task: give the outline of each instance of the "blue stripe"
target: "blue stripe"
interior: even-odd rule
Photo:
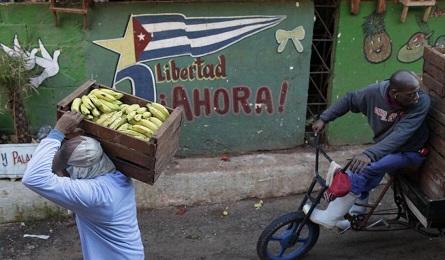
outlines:
[[[228,27],[217,29],[209,29],[209,30],[189,32],[181,29],[157,32],[153,33],[153,37],[152,41],[163,40],[182,36],[186,36],[187,38],[194,39],[204,37],[209,37],[213,35],[216,35],[221,33],[233,31],[247,26],[245,25],[239,25],[237,26]],[[248,26],[255,25],[260,25],[262,24],[267,25],[259,29],[264,29],[264,27],[274,25],[268,22],[261,22],[259,23],[251,24]],[[258,31],[255,29],[253,30],[249,30],[252,31]]]
[[[243,34],[238,35],[229,39],[210,45],[201,47],[197,47],[193,48],[189,45],[183,45],[158,49],[150,51],[144,51],[139,58],[139,61],[143,61],[163,58],[168,57],[172,57],[184,55],[189,54],[193,56],[199,56],[215,52],[231,44],[233,44],[240,40],[244,37],[256,31],[262,30],[259,28],[256,30],[250,31]]]
[[[163,40],[180,37],[186,37],[189,39],[196,39],[210,37],[219,34],[233,31],[250,26],[261,26],[261,27],[253,29],[241,34],[238,34],[231,38],[216,43],[211,45],[200,47],[192,47],[186,42],[182,45],[175,46],[152,50],[144,51],[139,58],[139,61],[144,61],[156,59],[186,55],[198,56],[215,52],[239,41],[246,37],[269,27],[273,27],[283,19],[283,17],[278,17],[268,21],[263,21],[245,25],[239,25],[221,28],[219,29],[211,29],[200,31],[189,32],[184,29],[166,30],[153,33],[153,42]],[[155,16],[151,15],[143,16],[137,16],[134,18],[142,24],[169,22],[182,22],[185,26],[201,24],[207,24],[217,22],[224,22],[238,20],[247,20],[255,18],[270,18],[270,16],[260,16],[235,18],[231,17],[225,18],[191,18],[187,19],[180,15],[174,14],[176,15],[165,15]]]

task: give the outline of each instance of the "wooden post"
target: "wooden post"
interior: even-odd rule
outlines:
[[[383,13],[384,11],[385,13],[386,7],[386,1],[384,0],[377,0],[377,7],[376,12],[379,14]]]
[[[351,8],[351,13],[355,15],[358,15],[359,11],[360,0],[351,0],[350,4]]]
[[[83,19],[84,29],[88,29],[87,19],[87,15],[88,9],[92,4],[92,0],[80,0],[82,5],[82,7],[81,8],[77,8],[65,7],[56,6],[56,0],[51,0],[50,5],[50,9],[53,13],[54,18],[55,26],[58,27],[58,19],[57,14],[58,12],[69,13],[79,14],[83,15]]]

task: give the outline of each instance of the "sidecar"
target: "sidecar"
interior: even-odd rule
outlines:
[[[431,101],[431,106],[426,121],[428,123],[430,130],[429,142],[427,146],[429,152],[426,160],[418,172],[412,177],[402,174],[399,179],[401,189],[406,198],[406,203],[410,210],[422,224],[424,227],[445,228],[445,48],[425,46],[423,58],[424,59],[423,70],[421,77],[421,87],[423,91],[429,94]]]
[[[398,186],[401,190],[401,194],[403,194],[406,205],[409,209],[410,213],[426,228],[436,228],[440,229],[445,228],[445,198],[436,199],[432,199],[428,198],[420,188],[418,183],[407,177],[403,175],[397,177]]]

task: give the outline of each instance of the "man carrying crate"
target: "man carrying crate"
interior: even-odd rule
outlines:
[[[132,259],[144,259],[144,249],[138,224],[135,197],[135,191],[132,179],[117,171],[113,163],[103,151],[99,142],[92,138],[78,135],[61,144],[66,135],[81,132],[78,126],[84,118],[82,114],[74,110],[66,112],[57,122],[53,130],[49,133],[48,137],[42,140],[29,162],[26,170],[22,179],[23,184],[40,195],[57,204],[74,212],[81,241],[83,255],[84,259]],[[67,177],[58,176],[55,173],[64,172]]]

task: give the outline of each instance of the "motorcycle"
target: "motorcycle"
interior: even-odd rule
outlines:
[[[367,208],[366,214],[351,215],[347,213],[345,217],[350,223],[349,227],[339,231],[343,234],[349,230],[360,231],[371,231],[375,229],[386,231],[398,230],[399,225],[413,230],[432,238],[439,238],[445,236],[445,198],[434,200],[427,198],[420,189],[417,184],[401,172],[391,175],[373,203],[367,204],[355,204]],[[320,226],[310,221],[310,216],[314,209],[321,201],[325,192],[329,187],[326,181],[319,173],[319,162],[321,153],[329,162],[333,161],[321,147],[319,135],[316,142],[315,175],[299,206],[296,211],[285,214],[273,220],[262,232],[257,243],[257,254],[261,260],[291,260],[300,259],[312,249],[316,244],[320,234]],[[391,187],[392,189],[396,208],[389,210],[379,210],[380,202]],[[310,201],[311,207],[306,216],[302,209]],[[348,163],[341,171],[345,172],[349,165]]]

